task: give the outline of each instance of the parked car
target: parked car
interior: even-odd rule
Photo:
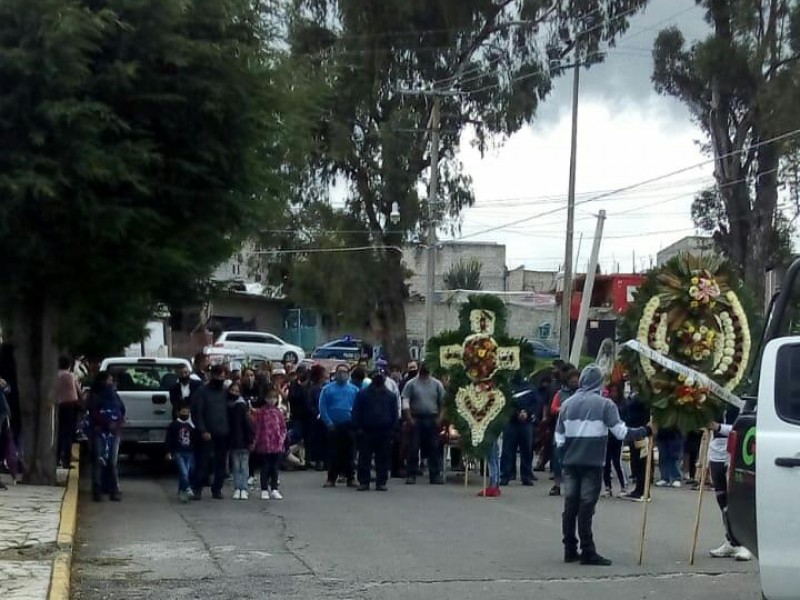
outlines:
[[[231,348],[241,350],[247,355],[263,357],[271,361],[290,362],[297,364],[301,360],[305,358],[305,353],[300,347],[289,344],[276,336],[267,332],[247,331],[223,331],[213,344],[213,348]]]
[[[536,358],[553,360],[560,357],[559,351],[538,340],[529,340],[528,342],[530,345]]]
[[[121,431],[121,444],[126,447],[137,446],[145,446],[148,453],[162,453],[166,430],[171,420],[171,407],[169,403],[169,390],[178,380],[178,371],[183,367],[191,368],[189,361],[180,358],[142,357],[116,357],[103,359],[100,369],[109,372],[114,378],[118,392],[126,407],[126,421]]]
[[[361,360],[368,360],[372,358],[372,346],[360,339],[347,336],[327,342],[319,346],[313,351],[311,356],[312,360],[336,360],[356,363]]]

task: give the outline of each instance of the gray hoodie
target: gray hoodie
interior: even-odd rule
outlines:
[[[649,430],[645,427],[629,429],[621,419],[616,405],[609,399],[601,395],[604,379],[602,370],[596,364],[590,364],[582,371],[579,383],[579,388],[561,407],[555,435],[557,446],[562,449],[562,463],[565,467],[574,466],[603,467],[605,463],[605,457],[609,432],[620,440],[633,440],[647,437]]]

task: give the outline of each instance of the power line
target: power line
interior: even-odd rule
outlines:
[[[679,174],[684,173],[728,157],[747,152],[754,148],[797,136],[800,132],[799,128],[751,145],[747,149],[737,150],[667,173],[632,184],[576,202],[576,206],[594,202],[638,188],[648,184],[664,180]],[[534,219],[564,210],[567,207],[559,207],[541,213],[489,228],[482,231],[457,238],[460,240],[507,228],[514,225],[530,221]]]

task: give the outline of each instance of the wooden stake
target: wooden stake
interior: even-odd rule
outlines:
[[[651,482],[652,476],[653,438],[647,438],[647,447],[648,453],[646,463],[645,482],[643,500],[643,508],[641,532],[639,544],[638,565],[643,565],[644,547],[647,521],[648,507],[650,502]]]
[[[484,497],[489,497],[486,495],[487,483],[487,472],[488,456],[483,462],[483,483]]]
[[[469,484],[469,458],[465,456],[464,457],[464,485],[465,489],[467,489]]]
[[[701,446],[700,458],[701,462],[700,468],[699,489],[697,503],[697,511],[694,526],[692,543],[690,553],[690,565],[694,565],[696,553],[696,549],[698,538],[705,485],[707,474],[707,460],[711,437],[709,430],[704,430]]]

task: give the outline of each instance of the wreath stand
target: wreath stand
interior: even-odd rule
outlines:
[[[694,525],[693,535],[689,561],[690,565],[694,565],[700,524],[704,492],[708,469],[708,463],[707,461],[711,437],[709,430],[704,430],[701,446],[700,458],[701,462],[699,484],[699,489],[697,503],[697,512]]]
[[[648,508],[650,501],[652,473],[653,451],[652,438],[647,438],[647,456],[645,474],[645,481],[643,499],[643,506],[641,532],[639,541],[638,564],[640,567],[643,563],[646,529],[647,524]]]

